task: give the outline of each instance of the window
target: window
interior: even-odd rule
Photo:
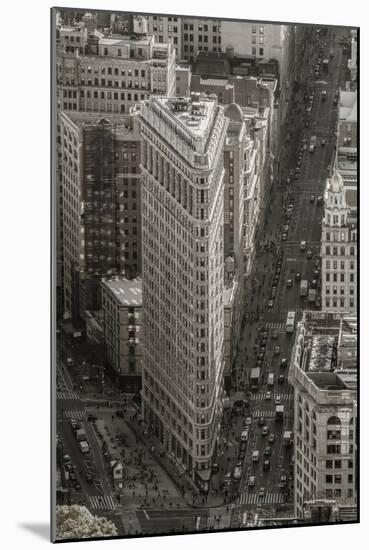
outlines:
[[[329,474],[327,475],[326,476],[326,482],[327,484],[331,484],[333,481],[333,476]]]
[[[256,25],[253,25],[252,28],[252,33],[255,34],[256,32]]]
[[[264,37],[263,36],[259,36],[259,44],[264,44]]]
[[[256,44],[256,36],[252,36],[252,44]]]
[[[264,49],[263,48],[259,48],[259,55],[262,56],[264,55]]]
[[[326,463],[326,468],[328,469],[332,469],[333,467],[333,461],[331,460],[327,460]]]
[[[259,34],[263,34],[264,32],[264,28],[265,27],[261,26],[259,28]]]
[[[256,55],[256,47],[252,47],[252,55]]]
[[[330,280],[330,273],[326,273],[326,281],[329,282]]]

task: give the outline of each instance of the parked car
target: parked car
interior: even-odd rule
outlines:
[[[265,395],[265,400],[271,400],[271,391],[267,391]]]
[[[290,278],[289,280],[288,278],[286,284],[287,288],[291,288],[293,285],[293,280]]]
[[[268,460],[264,460],[263,466],[263,470],[266,471],[270,470],[270,461]]]
[[[273,433],[270,433],[268,437],[269,444],[270,443],[274,443],[275,439],[275,437]]]
[[[283,374],[280,374],[278,377],[278,383],[282,384],[283,382],[284,384],[284,378],[285,378]]]
[[[263,417],[259,417],[258,423],[259,421],[259,426],[263,426],[265,423],[265,418]]]
[[[271,298],[269,301],[268,299],[268,304],[267,304],[269,309],[273,308],[274,302]]]
[[[267,426],[263,426],[262,429],[261,434],[264,436],[268,435],[269,431],[269,427]]]
[[[286,358],[282,358],[280,362],[280,367],[282,368],[286,368],[287,364],[287,360]]]
[[[281,350],[280,349],[280,348],[277,344],[274,349],[274,355],[279,355]]]
[[[259,490],[259,496],[260,498],[265,497],[265,488],[263,487],[262,486]]]
[[[275,403],[276,405],[281,403],[281,397],[280,395],[276,395],[275,398]]]
[[[271,447],[267,446],[266,448],[265,446],[264,452],[264,456],[270,456],[271,454]]]
[[[254,487],[255,485],[255,476],[250,476],[248,480],[248,486],[250,487]]]

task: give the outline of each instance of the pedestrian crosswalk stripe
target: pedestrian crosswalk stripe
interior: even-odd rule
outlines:
[[[280,329],[285,329],[285,323],[281,322],[267,322],[266,325],[267,328],[276,329],[276,330]]]
[[[293,393],[281,393],[283,394],[272,393],[271,396],[271,401],[275,400],[276,395],[280,395],[281,399],[281,401],[292,400],[293,398]],[[266,396],[266,392],[264,393],[251,394],[250,399],[252,401],[265,400]]]
[[[90,506],[92,509],[99,510],[110,510],[114,511],[116,508],[112,496],[89,496]]]
[[[78,394],[74,392],[57,392],[57,399],[78,399]]]
[[[271,493],[267,492],[264,497],[260,497],[258,491],[250,493],[243,493],[241,497],[241,505],[252,505],[252,504],[256,505],[279,504],[283,503],[284,499],[283,495],[279,493]]]
[[[71,410],[64,410],[63,412],[63,416],[67,418],[78,420],[82,420],[86,418],[86,414],[84,410],[78,409],[73,409]]]
[[[257,410],[259,411],[253,411],[252,413],[252,417],[255,418],[263,417],[266,418],[274,418],[275,416],[275,412],[273,411],[263,411]]]

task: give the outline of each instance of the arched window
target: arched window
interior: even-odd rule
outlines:
[[[340,425],[341,423],[339,417],[335,416],[330,416],[327,422],[328,425]]]

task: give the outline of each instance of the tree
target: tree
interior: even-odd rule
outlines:
[[[93,516],[85,506],[75,505],[63,505],[56,508],[56,536],[57,540],[64,539],[77,539],[114,536],[118,534],[115,524],[111,521],[104,517]]]

